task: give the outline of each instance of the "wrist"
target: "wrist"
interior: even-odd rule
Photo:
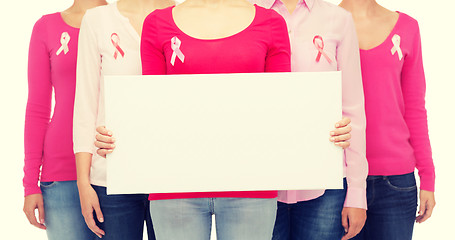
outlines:
[[[77,180],[77,184],[78,188],[82,188],[86,187],[91,186],[90,181],[87,179],[83,179],[85,180]]]

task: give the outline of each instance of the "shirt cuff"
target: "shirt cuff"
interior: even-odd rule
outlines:
[[[35,186],[25,187],[24,192],[24,197],[29,196],[27,195],[38,194],[42,194],[40,187],[37,185]]]
[[[432,192],[436,191],[435,190],[435,178],[434,174],[432,175],[421,175],[420,178],[420,190],[424,190]]]
[[[367,209],[366,189],[350,187],[348,186],[345,200],[344,207],[349,207],[356,208]]]

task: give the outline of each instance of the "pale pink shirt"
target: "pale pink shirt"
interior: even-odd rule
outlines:
[[[361,73],[358,41],[353,20],[349,12],[337,6],[321,0],[300,0],[294,12],[291,15],[281,0],[249,0],[261,6],[274,9],[284,17],[287,23],[291,44],[291,65],[292,71],[303,72],[326,71],[342,71],[342,100],[343,116],[351,118],[352,135],[350,147],[345,150],[344,167],[344,172],[348,185],[344,207],[367,208],[366,199],[366,179],[368,172],[368,166],[365,151],[365,128],[366,124],[364,106],[364,99]],[[300,190],[296,191],[278,191],[278,201],[289,203],[314,199],[324,194],[325,190]],[[321,37],[323,42],[323,53],[317,62],[319,52],[317,46],[321,47]]]
[[[91,165],[90,180],[92,184],[100,186],[106,186],[106,159],[101,157],[96,153],[94,144],[97,126],[105,126],[104,89],[104,75],[141,75],[142,71],[140,52],[140,36],[134,29],[127,18],[121,15],[115,2],[111,4],[90,9],[86,13],[83,18],[81,25],[79,39],[78,57],[76,75],[76,87],[74,111],[73,126],[73,131],[74,153],[85,152],[93,154]]]

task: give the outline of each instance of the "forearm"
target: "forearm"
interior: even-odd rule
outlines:
[[[90,173],[92,154],[90,153],[84,152],[80,152],[75,154],[76,159],[77,177],[77,183],[78,187],[80,187],[90,185]]]

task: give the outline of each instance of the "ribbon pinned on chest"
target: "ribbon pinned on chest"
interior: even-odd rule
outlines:
[[[184,63],[184,59],[185,57],[183,53],[180,49],[181,43],[180,39],[178,39],[175,35],[171,40],[171,48],[173,51],[170,62],[173,67],[175,62],[176,57],[177,57],[182,61],[180,62]]]
[[[401,61],[402,57],[403,59],[403,54],[401,49],[400,47],[401,39],[399,35],[398,34],[394,34],[391,40],[394,46],[392,47],[391,52],[393,56],[397,51],[399,59]]]
[[[70,40],[70,36],[67,32],[63,32],[61,35],[60,44],[61,42],[61,47],[57,50],[56,55],[58,56],[63,50],[64,54],[67,54],[69,50],[68,44]]]
[[[114,53],[114,59],[117,59],[118,54],[120,53],[121,56],[124,57],[124,52],[119,45],[120,39],[117,33],[112,33],[111,37],[111,41],[114,46],[116,49]]]
[[[318,50],[318,54],[316,58],[316,62],[319,62],[322,55],[323,56],[324,56],[329,63],[332,63],[332,61],[327,54],[323,51],[324,47],[324,42],[321,36],[317,35],[313,38],[313,43],[317,50]]]

